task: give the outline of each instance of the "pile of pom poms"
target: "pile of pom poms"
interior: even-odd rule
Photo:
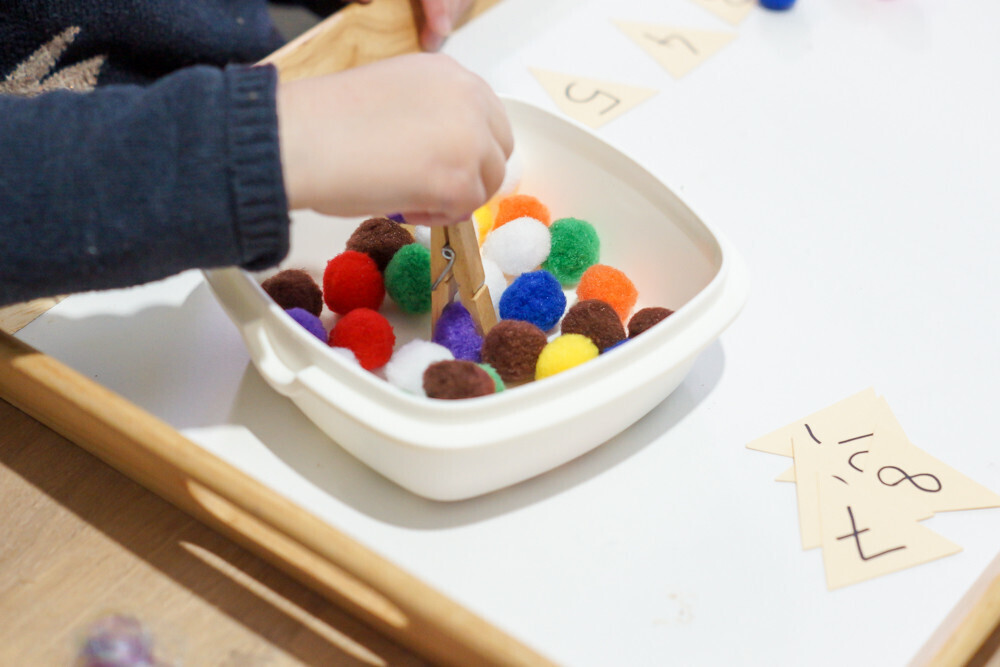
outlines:
[[[426,315],[431,309],[431,264],[429,236],[424,228],[408,226],[400,215],[366,219],[349,238],[344,249],[328,261],[319,281],[304,269],[285,269],[263,281],[260,287],[305,330],[407,393],[439,399],[462,399],[487,395],[554,375],[589,361],[639,335],[674,313],[666,307],[648,307],[635,311],[640,292],[624,270],[600,262],[601,243],[593,224],[576,217],[553,218],[548,207],[535,196],[508,190],[474,213],[486,280],[499,322],[484,335],[464,305],[457,299],[444,308],[429,339],[413,339],[398,345],[392,323],[379,311],[389,305],[405,315]]]

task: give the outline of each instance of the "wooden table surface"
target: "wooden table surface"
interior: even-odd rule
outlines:
[[[0,402],[0,534],[0,665],[70,665],[93,621],[115,613],[134,615],[151,633],[159,655],[176,665],[414,665],[426,663],[352,618],[316,594],[155,495],[7,403]]]

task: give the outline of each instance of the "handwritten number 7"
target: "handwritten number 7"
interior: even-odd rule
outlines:
[[[589,97],[583,98],[575,98],[571,93],[571,89],[577,84],[574,82],[567,85],[565,91],[565,97],[569,100],[575,103],[585,104],[593,101],[600,96],[608,97],[611,101],[610,105],[598,112],[600,114],[606,113],[622,102],[620,99],[609,93],[599,90],[595,90]]]

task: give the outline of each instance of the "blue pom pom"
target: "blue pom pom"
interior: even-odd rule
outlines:
[[[766,9],[777,10],[786,10],[794,6],[795,0],[760,0],[760,5]]]
[[[549,271],[539,270],[522,274],[511,283],[503,293],[499,306],[499,314],[502,319],[512,319],[530,322],[543,331],[549,331],[559,322],[565,310],[567,301],[559,282]]]
[[[457,360],[480,362],[483,339],[477,332],[475,323],[470,313],[461,303],[456,301],[447,305],[443,310],[436,324],[432,341],[449,349]]]
[[[290,317],[324,343],[328,342],[328,335],[320,318],[302,308],[292,308],[286,310]]]

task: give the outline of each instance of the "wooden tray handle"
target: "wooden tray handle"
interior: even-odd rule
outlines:
[[[548,660],[261,483],[255,481],[178,433],[175,429],[111,391],[5,333],[0,333],[0,395],[7,401],[175,505],[286,572],[392,639],[440,665],[552,665]]]

